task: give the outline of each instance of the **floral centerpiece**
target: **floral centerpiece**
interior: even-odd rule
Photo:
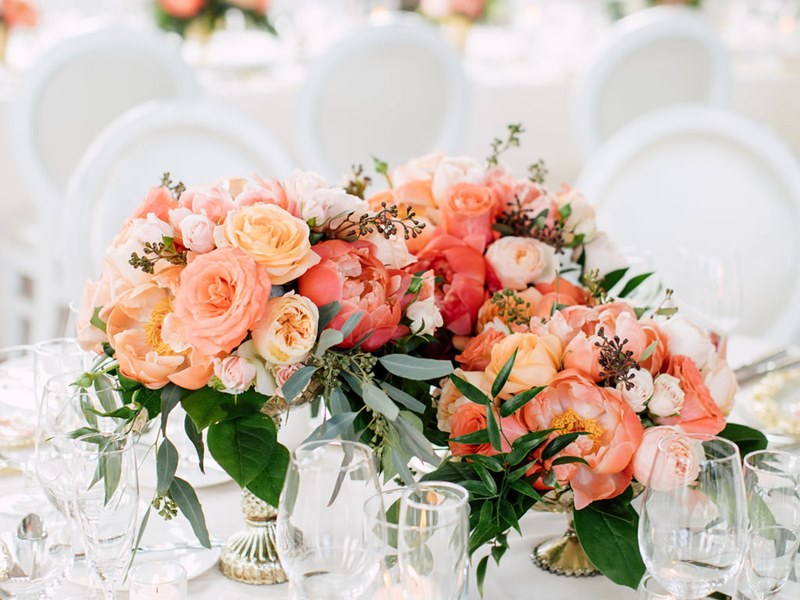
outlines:
[[[594,566],[616,582],[636,588],[645,570],[637,545],[637,514],[631,506],[634,482],[645,483],[658,439],[674,429],[727,436],[748,450],[766,445],[763,435],[744,427],[725,423],[738,385],[726,361],[719,338],[675,311],[669,289],[655,306],[644,304],[643,286],[652,273],[632,274],[611,239],[596,227],[594,210],[578,192],[565,186],[554,194],[543,186],[545,172],[541,161],[530,168],[528,179],[517,179],[499,164],[499,153],[519,145],[520,125],[511,125],[507,140],[497,139],[485,166],[470,159],[430,155],[398,167],[390,176],[391,189],[370,200],[412,205],[417,218],[428,225],[412,250],[417,259],[407,270],[434,274],[434,298],[443,320],[432,342],[416,349],[423,355],[453,359],[459,366],[434,392],[438,418],[426,433],[436,443],[448,442],[452,456],[425,478],[458,482],[471,492],[472,551],[490,543],[492,557],[498,562],[508,547],[507,534],[532,507],[563,508],[573,514],[578,542]],[[486,571],[488,555],[476,565],[480,583]]]
[[[166,175],[123,226],[106,253],[100,281],[86,286],[78,328],[80,345],[99,353],[96,363],[79,384],[86,387],[110,377],[117,381],[125,404],[104,415],[118,420],[121,431],[139,430],[154,419],[159,425],[155,441],[158,484],[151,504],[167,517],[180,510],[189,520],[201,542],[209,544],[205,519],[193,488],[175,475],[179,452],[167,435],[167,422],[178,404],[186,411],[184,430],[194,445],[202,470],[206,448],[235,481],[268,504],[277,505],[289,459],[288,450],[277,442],[274,419],[299,401],[321,401],[328,420],[312,435],[320,440],[340,436],[362,439],[377,449],[387,478],[399,473],[407,481],[414,479],[408,465],[413,457],[436,464],[431,444],[423,434],[422,416],[430,408],[429,385],[452,371],[450,362],[410,357],[407,350],[428,341],[440,316],[433,300],[433,273],[415,274],[405,268],[415,260],[405,245],[420,236],[424,228],[412,211],[385,204],[372,212],[360,195],[367,181],[357,174],[345,189],[331,187],[318,175],[296,171],[282,182],[275,179],[229,180],[203,186],[174,185]]]
[[[612,19],[616,20],[640,10],[655,6],[674,6],[700,9],[702,5],[702,0],[610,0],[608,3],[608,11]]]
[[[418,11],[424,16],[441,25],[450,40],[457,48],[461,49],[465,47],[467,35],[472,24],[488,19],[498,3],[494,0],[421,0]]]
[[[176,32],[183,36],[194,32],[200,37],[209,36],[223,19],[227,11],[232,9],[241,11],[249,24],[275,32],[268,18],[268,0],[156,0],[156,15],[159,26],[163,29]]]

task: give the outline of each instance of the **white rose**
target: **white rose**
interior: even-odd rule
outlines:
[[[467,157],[455,157],[453,158],[444,158],[438,165],[433,177],[432,184],[432,194],[437,204],[442,204],[446,199],[453,186],[460,183],[483,183],[485,179],[485,172],[481,165],[472,159]]]
[[[321,215],[313,214],[306,216],[306,210],[311,213],[315,205],[305,206],[309,203],[311,195],[318,190],[328,188],[328,184],[322,176],[313,172],[306,172],[295,169],[291,173],[286,180],[284,187],[287,198],[290,203],[301,207],[301,217],[307,221],[313,218],[321,217]]]
[[[410,183],[421,181],[431,181],[433,176],[444,157],[443,153],[438,151],[419,158],[413,159],[402,165],[394,170],[391,177],[393,185],[397,188]]]
[[[419,300],[412,303],[406,308],[406,315],[411,321],[410,329],[414,333],[421,335],[432,335],[439,328],[443,326],[443,318],[440,311],[435,302],[435,297],[431,296],[424,300]]]
[[[684,392],[681,388],[679,379],[673,376],[666,374],[660,374],[655,378],[654,383],[653,395],[648,404],[647,408],[652,415],[660,417],[667,417],[679,413],[682,408],[685,396]]]
[[[401,269],[417,261],[417,259],[409,251],[405,239],[397,234],[392,235],[389,239],[376,231],[374,231],[368,235],[360,239],[370,242],[375,245],[377,258],[385,265],[397,269]]]
[[[629,390],[624,382],[619,382],[616,387],[630,407],[637,413],[644,411],[648,400],[653,396],[654,390],[654,383],[652,375],[646,370],[642,369],[637,369],[633,371],[633,375],[629,382],[633,385]]]
[[[629,266],[627,261],[620,252],[614,241],[609,238],[606,234],[601,232],[597,234],[593,240],[584,246],[585,256],[585,272],[597,271],[602,276],[616,270],[625,268]]]
[[[215,248],[214,238],[215,224],[203,214],[192,214],[187,216],[180,221],[180,228],[183,244],[189,249],[197,253],[205,253],[209,252]]]
[[[715,355],[715,349],[708,332],[696,323],[679,314],[678,314],[660,324],[661,329],[668,335],[668,349],[671,355],[681,355],[690,357],[701,372]]]
[[[485,256],[492,267],[503,286],[515,290],[525,290],[529,285],[544,281],[550,282],[554,279],[558,262],[553,248],[537,240],[519,237],[502,237],[490,245]]]
[[[703,371],[704,381],[710,392],[712,397],[723,413],[726,417],[733,408],[734,398],[739,389],[734,372],[726,361],[716,354]]]
[[[590,242],[594,237],[597,232],[596,217],[595,210],[586,200],[584,196],[572,188],[568,188],[557,195],[556,200],[558,207],[562,209],[569,204],[570,209],[570,213],[565,222],[565,230],[576,235],[584,235],[584,242]]]
[[[238,356],[232,355],[222,359],[214,359],[214,373],[216,378],[220,380],[226,391],[233,393],[239,393],[245,391],[255,381],[257,374],[256,367],[247,360]]]

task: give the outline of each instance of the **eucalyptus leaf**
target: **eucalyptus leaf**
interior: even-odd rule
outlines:
[[[363,311],[359,311],[350,315],[343,325],[340,331],[344,338],[347,338],[355,329],[362,319],[365,313]]]
[[[453,364],[449,361],[419,358],[401,354],[389,354],[378,359],[381,365],[390,373],[410,380],[425,381],[435,379],[440,379],[451,374],[453,370]]]
[[[165,438],[159,446],[156,455],[157,484],[156,489],[157,493],[162,496],[168,492],[174,478],[177,469],[179,457],[177,449],[171,441]]]
[[[517,356],[518,350],[516,348],[510,358],[506,361],[493,382],[491,390],[492,397],[497,397],[505,386],[513,368]]]
[[[642,353],[637,362],[641,363],[648,359],[654,353],[658,346],[658,340],[655,340],[649,344]]]
[[[181,478],[175,477],[172,482],[170,489],[170,494],[181,512],[188,520],[196,537],[203,547],[211,549],[211,545],[203,511],[203,510],[195,491],[190,484]]]
[[[355,412],[344,412],[333,416],[317,427],[308,437],[308,441],[315,441],[330,440],[340,436],[349,431],[352,430],[353,424],[359,413]]]
[[[396,402],[408,409],[421,414],[425,412],[427,406],[409,394],[402,390],[386,382],[381,382],[380,387]]]
[[[166,436],[166,428],[169,415],[174,408],[180,403],[184,395],[184,390],[174,384],[170,383],[161,390],[161,425],[162,433]]]
[[[188,439],[189,439],[195,449],[198,459],[200,471],[205,474],[204,467],[205,446],[202,435],[198,430],[190,415],[186,414],[184,421],[184,429]]]
[[[334,301],[319,308],[318,330],[325,330],[330,323],[341,310],[341,306],[338,302]]]
[[[397,449],[393,449],[392,455],[392,460],[395,468],[398,474],[405,485],[410,485],[415,482],[414,477],[408,466],[408,460],[403,458],[403,453]]]
[[[329,403],[331,415],[335,416],[342,413],[346,413],[352,410],[349,402],[346,396],[340,387],[336,386],[331,390],[330,394]]]
[[[102,457],[100,464],[102,465],[105,497],[104,504],[108,504],[111,500],[119,485],[122,474],[122,455],[118,452],[109,452]],[[98,450],[102,453],[104,450]]]
[[[371,382],[364,382],[362,389],[362,397],[366,405],[374,411],[379,413],[385,417],[390,421],[395,421],[400,413],[399,409],[385,392]]]
[[[410,412],[402,411],[392,425],[397,429],[401,445],[414,456],[430,464],[438,464],[441,460],[434,454],[431,442],[421,433],[422,425],[420,420]],[[415,422],[419,426],[415,427]]]
[[[324,329],[320,335],[314,355],[319,358],[329,349],[341,343],[344,339],[342,332],[334,329]]]
[[[311,380],[312,377],[318,368],[314,366],[304,366],[292,375],[284,384],[282,388],[284,399],[289,403],[293,402],[303,391]]]

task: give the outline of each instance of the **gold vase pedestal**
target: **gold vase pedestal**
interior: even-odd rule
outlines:
[[[567,531],[562,535],[539,542],[533,549],[531,553],[531,559],[539,568],[557,575],[575,577],[587,577],[599,575],[600,573],[586,555],[581,545],[573,525],[572,512],[574,505],[571,489],[558,494],[551,492],[545,495],[545,502],[534,505],[535,510],[545,512],[562,513],[567,515]]]
[[[219,567],[222,573],[230,579],[247,584],[262,585],[276,584],[287,581],[286,575],[280,563],[277,552],[275,539],[277,510],[248,491],[243,489],[242,498],[242,509],[245,521],[245,529],[229,538],[221,553]]]

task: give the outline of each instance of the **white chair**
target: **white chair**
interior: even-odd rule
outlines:
[[[727,51],[718,36],[702,18],[690,10],[666,6],[639,11],[615,24],[576,79],[572,92],[573,115],[575,136],[585,159],[605,140],[629,121],[652,110],[680,103],[706,103],[719,106],[727,106],[731,88],[731,68]]]
[[[190,67],[182,61],[177,48],[164,36],[146,32],[120,29],[108,29],[71,38],[56,45],[41,58],[20,82],[10,114],[10,142],[17,169],[33,204],[32,221],[23,227],[17,222],[4,224],[0,237],[0,304],[1,310],[0,337],[8,343],[57,335],[51,316],[41,312],[46,302],[37,288],[43,286],[42,277],[53,257],[51,245],[41,242],[52,238],[54,221],[69,178],[80,157],[97,134],[115,118],[134,106],[156,98],[198,95],[199,88]]]
[[[79,299],[86,279],[96,279],[99,275],[105,250],[123,223],[142,201],[149,188],[158,185],[164,172],[169,172],[174,182],[182,181],[189,185],[209,183],[224,177],[249,177],[254,172],[262,176],[286,177],[292,168],[288,155],[267,129],[240,113],[210,101],[170,100],[152,102],[129,111],[104,130],[85,153],[70,181],[63,208],[60,246],[64,262],[64,278],[61,295],[66,300]]]
[[[467,84],[460,56],[429,24],[402,20],[391,24],[370,26],[357,31],[331,49],[311,67],[299,97],[298,118],[298,146],[305,165],[333,180],[339,180],[355,164],[372,165],[372,155],[395,165],[412,157],[439,149],[451,152],[457,149],[467,112]]]
[[[741,284],[741,318],[736,331],[780,343],[795,341],[800,329],[800,165],[790,149],[770,130],[736,113],[701,105],[683,105],[655,111],[630,123],[609,140],[587,162],[575,186],[598,208],[598,224],[619,244],[651,252],[653,265],[672,289],[680,290],[682,283],[688,285],[692,277],[676,268],[679,248],[702,254],[736,252]]]

